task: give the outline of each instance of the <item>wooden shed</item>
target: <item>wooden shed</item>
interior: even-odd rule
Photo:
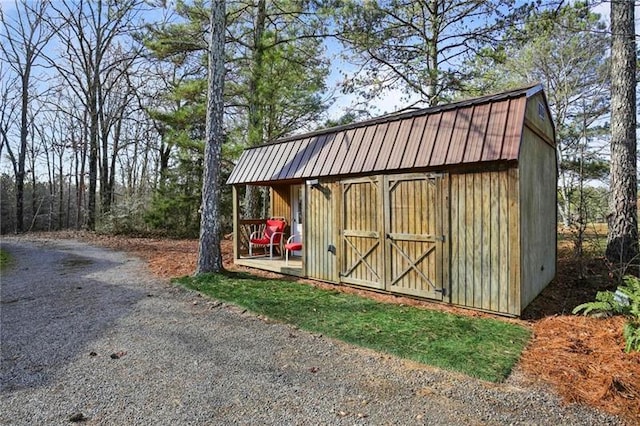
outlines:
[[[554,127],[542,86],[538,85],[441,106],[384,116],[376,119],[291,137],[244,151],[227,182],[234,188],[234,250],[235,263],[330,282],[357,286],[397,294],[427,298],[465,307],[518,316],[556,275],[556,196],[557,170]],[[298,259],[285,264],[284,260],[246,256],[247,234],[264,220],[241,217],[238,193],[242,185],[270,186],[270,215],[286,218],[292,232],[302,233],[303,248]]]

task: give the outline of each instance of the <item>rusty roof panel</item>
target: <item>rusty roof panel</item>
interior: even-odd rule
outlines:
[[[377,156],[377,153],[373,153],[373,141],[377,132],[378,126],[384,126],[384,123],[379,125],[373,125],[365,127],[365,131],[358,153],[350,170],[350,173],[361,173],[365,163],[371,151],[373,157]]]
[[[414,119],[407,138],[405,151],[399,168],[403,169],[406,168],[411,168],[414,166],[416,158],[427,122],[428,116],[421,116]]]
[[[319,172],[314,176],[326,176],[331,175],[331,171],[338,157],[338,153],[343,145],[343,140],[345,136],[346,132],[337,133],[330,145],[327,147],[328,151],[327,157]]]
[[[514,99],[510,101],[510,108],[506,122],[506,126],[501,159],[506,160],[517,160],[518,158],[520,142],[524,120],[527,98],[523,97],[518,99]]]
[[[301,176],[304,177],[310,176],[315,164],[318,160],[318,155],[327,139],[327,135],[321,135],[313,138],[310,147],[310,154],[309,158],[301,172]]]
[[[400,168],[404,154],[406,150],[408,140],[414,118],[397,122],[399,127],[397,134],[392,146],[391,153],[387,166],[387,169],[396,169]]]
[[[367,127],[361,127],[356,129],[356,130],[351,141],[351,144],[348,148],[347,154],[340,170],[340,174],[349,174],[354,163],[357,155],[359,152],[361,144],[362,144],[364,135],[366,131]]]
[[[456,111],[455,127],[452,132],[451,141],[445,164],[458,164],[462,163],[467,143],[473,109],[473,107],[467,107]]]
[[[375,167],[378,159],[383,153],[383,147],[385,140],[386,133],[389,127],[389,123],[382,123],[376,126],[375,133],[372,140],[370,149],[363,166],[361,169],[361,172],[367,172],[375,170]],[[388,144],[391,145],[392,141]]]
[[[430,160],[434,150],[437,137],[439,132],[440,122],[442,117],[442,113],[437,113],[429,116],[422,138],[419,142],[420,146],[418,150],[414,167],[424,167],[430,164]]]
[[[541,86],[532,86],[503,93],[432,108],[389,115],[364,122],[324,130],[289,138],[273,143],[245,150],[227,181],[231,184],[242,183],[265,184],[280,180],[300,180],[312,177],[341,176],[418,168],[436,170],[461,164],[518,160],[526,103],[532,96],[537,95],[545,101]]]
[[[474,107],[466,148],[463,160],[464,163],[470,163],[479,162],[481,158],[489,115],[491,108],[491,104],[482,104]]]
[[[509,101],[502,102],[493,104],[487,127],[481,161],[495,161],[501,159],[501,152],[503,147],[504,135],[506,124],[506,120],[509,108]]]
[[[388,128],[386,130],[380,152],[372,170],[378,171],[382,171],[386,170],[392,155],[399,152],[400,158],[405,147],[397,145],[396,141],[400,125],[400,121],[395,121],[388,124]]]

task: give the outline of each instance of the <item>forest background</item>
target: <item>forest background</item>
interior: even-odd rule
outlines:
[[[222,147],[220,216],[223,233],[231,232],[231,189],[223,185],[242,149],[297,133],[355,121],[403,108],[426,107],[539,82],[544,85],[556,126],[559,167],[558,220],[573,236],[579,253],[588,224],[607,221],[610,183],[611,39],[608,2],[495,0],[481,2],[470,0],[425,1],[239,0],[226,2],[224,143]],[[208,1],[96,0],[0,1],[0,233],[84,228],[117,234],[192,237],[199,235],[207,88],[207,48],[210,8]],[[244,217],[266,217],[268,210],[267,189],[249,188],[243,196]],[[639,33],[636,19],[634,39]]]

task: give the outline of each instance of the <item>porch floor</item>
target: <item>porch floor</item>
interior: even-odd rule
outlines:
[[[234,264],[249,267],[289,275],[300,277],[303,277],[303,267],[301,258],[295,257],[289,259],[288,266],[286,263],[284,257],[275,257],[271,260],[268,256],[264,257],[256,257],[242,256],[238,259],[235,259]]]

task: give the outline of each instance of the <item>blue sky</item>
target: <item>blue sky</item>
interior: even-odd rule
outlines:
[[[330,40],[326,42],[328,56],[332,65],[331,73],[327,82],[327,85],[330,90],[335,90],[336,101],[329,111],[329,117],[334,119],[338,118],[348,111],[356,100],[355,95],[345,95],[341,93],[338,86],[342,80],[344,71],[348,73],[353,72],[353,68],[340,57],[341,47],[339,43],[333,40]],[[375,100],[370,103],[373,108],[372,114],[382,114],[401,109],[417,99],[416,97],[409,102],[403,99],[403,95],[400,90],[392,90],[387,92],[381,97]],[[609,19],[609,14],[610,4],[607,2],[600,4],[594,8],[594,11],[601,14],[607,22]],[[0,7],[6,14],[11,15],[15,4],[15,0],[0,0]],[[636,4],[636,32],[640,34],[640,3]],[[55,3],[58,0],[51,0]]]

